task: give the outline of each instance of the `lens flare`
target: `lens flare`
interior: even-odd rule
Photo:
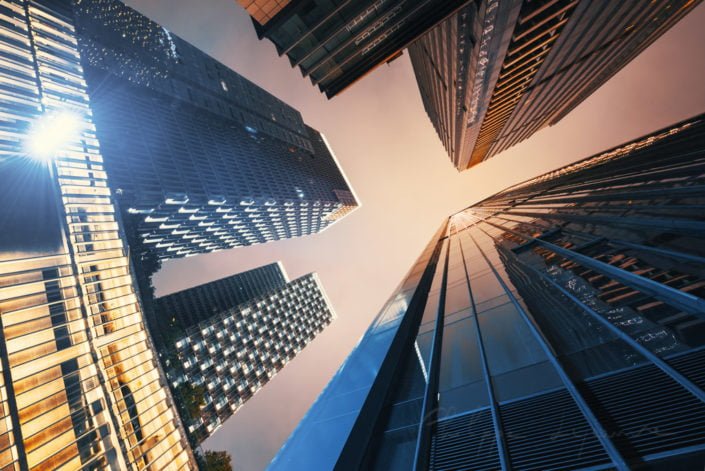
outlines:
[[[74,113],[66,111],[44,114],[34,124],[28,136],[26,144],[26,152],[31,157],[40,160],[50,160],[56,157],[59,152],[67,147],[69,143],[78,139],[83,131],[84,124],[80,117]]]

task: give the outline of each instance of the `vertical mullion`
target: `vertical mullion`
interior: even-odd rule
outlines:
[[[440,292],[429,363],[428,379],[425,388],[417,436],[413,470],[421,471],[429,468],[431,442],[431,431],[435,421],[436,411],[438,400],[438,391],[440,360],[442,345],[442,339],[444,319],[450,247],[453,241],[453,237],[449,236],[446,248]]]
[[[467,286],[469,291],[473,317],[476,330],[476,335],[483,374],[492,414],[493,424],[500,462],[502,470],[506,470],[511,468],[511,462],[508,454],[503,432],[503,427],[495,394],[484,345],[482,334],[480,328],[477,310],[476,309],[473,294],[461,239],[459,237],[461,255],[465,272]]]
[[[676,370],[667,363],[602,316],[567,290],[545,274],[514,256],[514,259],[523,266],[529,269],[539,277],[558,290],[580,308],[584,312],[599,323],[604,326],[651,362],[666,374],[686,389],[700,400],[705,402],[705,392],[699,387]]]
[[[552,347],[537,326],[531,315],[525,311],[473,236],[469,234],[476,246],[507,295],[528,327],[534,337],[542,349],[566,388],[581,411],[595,434],[605,449],[616,468],[620,471],[629,471],[629,467],[619,451],[586,401],[558,360]],[[495,239],[488,235],[493,240]]]
[[[344,444],[333,470],[366,469],[366,455],[376,452],[377,443],[370,442],[373,437],[385,404],[392,388],[404,354],[413,348],[415,338],[421,324],[429,293],[436,273],[440,266],[444,248],[447,244],[448,223],[447,219],[432,240],[435,240],[433,251],[426,263],[421,277],[408,304],[405,312],[396,330],[371,387]],[[377,326],[378,318],[369,329],[367,335]]]
[[[700,400],[705,402],[705,391],[680,373],[670,365],[599,314],[599,313],[573,295],[568,291],[545,274],[521,260],[521,259],[514,254],[514,259],[523,266],[527,268],[549,284],[557,289],[587,314],[609,330],[652,363],[667,375]],[[537,241],[540,239],[531,239],[527,236],[516,233],[510,229],[505,228],[497,224],[486,221],[486,223],[515,234],[527,239]],[[682,254],[668,250],[654,249],[674,257],[682,256],[689,257],[687,254]],[[632,248],[649,250],[654,247],[643,246],[638,244],[632,244],[627,242]],[[489,237],[492,237],[483,228],[478,228]],[[615,242],[607,240],[608,243],[614,243],[618,245],[622,242]]]
[[[341,4],[336,7],[333,11],[315,25],[307,29],[304,34],[297,39],[289,46],[278,55],[283,55],[288,54],[304,40],[306,39],[318,30],[322,26],[329,21],[353,0],[344,0]],[[322,46],[326,44],[333,36],[329,34],[324,40],[319,41]],[[341,30],[339,29],[334,32],[334,34],[338,34]],[[297,65],[303,61],[297,61]]]
[[[488,224],[527,240],[527,243],[535,243],[554,253],[619,282],[631,288],[651,296],[671,306],[705,319],[705,300],[693,295],[614,266],[608,264],[569,249],[564,248],[539,238],[529,236],[490,222],[484,221]]]
[[[24,445],[24,439],[22,435],[21,425],[19,411],[14,390],[14,386],[6,343],[4,326],[2,318],[0,315],[0,362],[2,365],[2,373],[7,395],[6,401],[8,410],[7,414],[10,418],[12,424],[12,428],[9,432],[14,438],[14,444],[16,447],[18,456],[16,461],[21,471],[27,471],[29,468],[26,451]]]
[[[25,471],[29,469],[27,454],[25,449],[20,417],[19,411],[14,390],[14,385],[5,336],[4,323],[0,317],[0,360],[2,363],[2,367],[6,391],[8,395],[7,400],[8,413],[12,426],[12,432],[18,456],[16,461],[21,471]],[[27,29],[27,39],[32,62],[32,67],[34,71],[34,78],[37,89],[37,95],[41,108],[40,113],[44,112],[44,106],[42,102],[43,95],[36,53],[36,46],[30,19],[29,5],[28,0],[20,0],[22,1],[12,3],[19,5],[23,8],[24,18]],[[53,175],[49,166],[53,191],[55,185]]]
[[[705,265],[705,258],[673,250],[644,245],[626,241],[615,239],[607,239],[608,243],[615,246],[629,248],[639,251],[653,253],[659,255],[664,255],[668,257],[676,258],[682,260],[693,262]]]

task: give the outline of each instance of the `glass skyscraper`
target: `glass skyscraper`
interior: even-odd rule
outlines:
[[[280,55],[286,54],[293,66],[298,66],[304,76],[309,77],[329,99],[338,94],[375,68],[401,56],[403,49],[460,7],[469,4],[468,0],[429,0],[419,1],[397,0],[352,0],[340,1],[316,0],[237,0],[253,18],[258,35],[272,41]]]
[[[127,469],[193,469],[195,464],[151,345],[135,290],[126,248],[94,126],[92,111],[83,73],[71,2],[59,0],[12,0],[0,2],[0,199],[0,403],[0,470]]]
[[[155,308],[161,321],[168,321],[184,328],[196,324],[213,316],[285,285],[288,280],[281,263],[273,263],[167,295],[155,299]]]
[[[290,282],[280,263],[275,263],[160,298],[155,301],[163,335],[163,346],[159,347],[164,365],[192,443],[198,445],[212,434],[334,319],[335,315],[316,274],[308,274]]]
[[[699,4],[699,0],[614,1],[606,0],[509,0],[482,0],[469,3],[408,47],[425,109],[453,163],[459,171],[463,171],[517,144],[545,126],[554,125]]]
[[[326,228],[359,205],[323,135],[304,123],[299,112],[136,11],[115,0],[75,1],[79,49],[99,140],[112,187],[116,194],[128,229],[140,236],[144,244],[163,260],[311,234]]]
[[[701,115],[514,186],[457,213],[444,222],[385,307],[271,464],[270,469],[341,469],[400,470],[414,469],[631,470],[701,469],[705,463],[705,222],[705,115]]]

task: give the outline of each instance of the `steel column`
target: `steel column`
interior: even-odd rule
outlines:
[[[431,429],[435,421],[436,410],[437,406],[440,359],[442,348],[442,339],[444,323],[445,305],[448,271],[448,263],[450,251],[451,240],[449,237],[446,249],[440,293],[429,363],[428,379],[425,388],[417,436],[414,460],[414,471],[423,471],[429,468],[431,441]]]
[[[665,303],[692,314],[705,318],[705,299],[698,297],[652,280],[632,273],[622,269],[594,259],[585,255],[558,246],[549,242],[520,233],[488,221],[482,221],[488,224],[513,234],[528,241],[533,242],[555,253],[604,275],[620,282],[627,286],[654,297]]]
[[[532,316],[526,312],[513,294],[473,236],[469,234],[498,281],[539,344],[562,381],[568,391],[612,461],[616,468],[620,471],[629,471],[629,467],[619,451],[587,403],[558,360],[556,355],[549,343],[537,326]]]
[[[480,327],[471,286],[470,278],[461,241],[460,246],[462,259],[473,312],[474,323],[476,328],[476,334],[482,367],[483,374],[489,399],[499,456],[502,470],[506,470],[511,469],[510,460],[504,438],[502,423],[496,398],[485,350],[484,343]]]

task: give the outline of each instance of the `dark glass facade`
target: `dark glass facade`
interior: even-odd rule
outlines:
[[[268,292],[284,286],[288,280],[281,263],[273,263],[231,276],[161,297],[155,299],[155,307],[161,320],[171,322],[183,328],[189,327],[216,314],[260,296]]]
[[[77,30],[84,74],[93,106],[96,129],[111,181],[127,223],[139,234],[145,245],[162,259],[173,258],[317,233],[357,206],[357,202],[324,137],[304,123],[299,112],[136,11],[115,0],[76,1]]]
[[[705,463],[705,217],[705,114],[504,190],[448,218],[393,296],[271,464],[270,469],[368,469],[372,470],[443,469],[550,469],[631,470],[701,469]]]
[[[250,0],[238,0],[255,19],[255,25],[260,38],[265,37],[274,43],[280,55],[285,54],[289,57],[291,64],[300,68],[303,75],[308,77],[330,98],[338,94],[376,67],[397,58],[409,44],[456,10],[469,2],[465,0],[429,0],[419,1],[397,0],[294,0],[282,7],[277,7],[278,12],[263,22],[257,16]]]
[[[129,263],[126,244],[96,136],[89,96],[86,89],[71,2],[62,0],[0,1],[0,254],[0,470],[134,470],[145,469],[174,470],[195,469],[195,463],[146,328]]]
[[[620,1],[568,0],[513,1],[483,0],[472,2],[408,47],[425,109],[454,165],[462,172],[526,139],[543,127],[555,124],[701,2],[686,0],[659,0],[646,3],[638,0]]]
[[[316,274],[311,274],[289,281],[279,264],[273,264],[197,287],[157,300],[165,326],[170,318],[182,319],[164,346],[161,356],[192,443],[198,445],[213,433],[334,319],[335,315]],[[186,318],[199,321],[188,324]]]

